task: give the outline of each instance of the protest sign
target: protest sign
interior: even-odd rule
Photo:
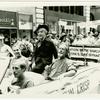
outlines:
[[[81,46],[71,46],[69,47],[70,53],[70,57],[73,58],[80,58],[93,59],[97,60],[100,59],[100,47],[95,47]]]

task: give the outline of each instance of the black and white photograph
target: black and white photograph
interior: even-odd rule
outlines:
[[[66,1],[66,3],[58,3],[51,1],[53,2],[43,2],[39,3],[35,2],[30,2],[22,3],[18,2],[14,3],[10,2],[7,4],[2,2],[0,8],[0,95],[2,96],[9,97],[7,96],[13,97],[17,96],[24,97],[45,96],[43,95],[52,97],[53,96],[58,97],[58,96],[79,95],[90,95],[95,94],[100,95],[100,5],[96,5],[95,3],[90,4],[74,3],[70,3]]]

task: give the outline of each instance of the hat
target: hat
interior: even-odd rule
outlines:
[[[64,34],[66,33],[62,33],[61,38],[60,36],[60,40],[63,40],[64,37],[68,35]]]
[[[43,28],[47,30],[48,33],[49,31],[49,27],[47,25],[43,24],[44,25],[38,25],[37,29],[33,32],[37,35],[37,31],[41,28]]]
[[[0,34],[0,39],[4,39],[4,35],[2,34]]]

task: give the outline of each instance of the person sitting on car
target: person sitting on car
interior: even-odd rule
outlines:
[[[69,58],[69,51],[67,47],[65,46],[67,45],[62,44],[59,46],[58,53],[58,59],[50,66],[46,66],[45,70],[44,75],[46,79],[52,79],[50,80],[55,79],[57,79],[59,76],[59,79],[61,75],[62,79],[64,77],[70,77],[76,74],[77,71],[75,66],[74,66],[72,62]]]

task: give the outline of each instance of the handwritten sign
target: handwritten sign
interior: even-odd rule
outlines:
[[[70,56],[73,58],[82,58],[95,59],[100,59],[100,47],[94,47],[96,48],[92,47],[80,47],[82,46],[79,47],[75,46],[77,47],[73,46],[70,46],[69,51],[70,49]]]

